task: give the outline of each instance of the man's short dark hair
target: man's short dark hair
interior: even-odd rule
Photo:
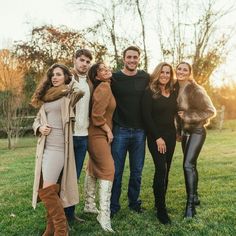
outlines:
[[[136,46],[130,46],[124,50],[123,53],[123,58],[125,58],[125,55],[128,50],[132,50],[138,52],[139,56],[141,54],[140,49]]]
[[[83,55],[87,57],[91,60],[93,59],[91,52],[87,49],[78,49],[75,53],[75,59],[77,59],[79,57]]]

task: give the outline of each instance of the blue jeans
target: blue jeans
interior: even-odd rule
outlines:
[[[88,136],[73,136],[74,151],[75,155],[75,160],[77,175],[77,179],[79,179],[83,165],[86,154],[88,143]],[[64,208],[65,214],[68,220],[73,220],[74,216],[75,206],[69,206],[71,207]]]
[[[74,150],[75,156],[75,160],[77,175],[77,179],[79,179],[83,165],[86,154],[88,143],[88,136],[73,136]]]
[[[144,164],[145,152],[145,142],[146,136],[144,130],[140,129],[126,128],[115,125],[113,131],[114,138],[112,144],[112,155],[114,160],[115,168],[115,173],[113,185],[112,189],[111,202],[111,212],[116,213],[120,209],[120,205],[119,201],[121,193],[122,178],[126,157],[127,152],[129,153],[130,175],[128,189],[129,208],[138,209],[141,205],[141,200],[139,200],[139,197],[141,185],[142,172]]]

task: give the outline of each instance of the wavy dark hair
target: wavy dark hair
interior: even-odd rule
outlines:
[[[161,72],[164,66],[168,66],[170,69],[170,79],[168,83],[166,84],[166,88],[164,89],[168,89],[170,92],[171,94],[174,90],[174,73],[173,69],[171,65],[165,62],[161,62],[163,63],[159,63],[155,68],[150,77],[150,83],[149,85],[150,89],[153,93],[153,98],[159,98],[161,95],[160,83],[159,80]]]
[[[92,83],[93,85],[94,90],[102,81],[96,79],[97,73],[101,64],[102,65],[105,63],[101,62],[96,62],[98,63],[93,64],[90,68],[88,72],[88,77]]]
[[[40,100],[41,102],[44,95],[45,95],[49,88],[51,88],[53,85],[51,80],[53,75],[53,70],[56,68],[61,68],[65,77],[65,84],[69,84],[70,83],[72,78],[72,74],[69,69],[68,67],[63,64],[57,63],[55,63],[48,69],[44,78],[40,83],[36,89],[33,95],[31,100],[31,104],[34,106],[38,106],[36,104],[40,103]]]

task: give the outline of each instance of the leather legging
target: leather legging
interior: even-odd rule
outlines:
[[[197,160],[200,152],[205,140],[206,136],[206,131],[204,127],[200,127],[202,128],[197,128],[190,132],[186,133],[182,136],[182,148],[184,156],[183,165],[185,181],[186,191],[188,199],[196,194],[197,194],[198,182]]]

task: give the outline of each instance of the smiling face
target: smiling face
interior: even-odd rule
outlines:
[[[124,68],[129,71],[131,72],[136,71],[140,60],[140,56],[138,52],[133,50],[127,50],[125,54],[123,60],[124,64]]]
[[[97,70],[97,75],[96,77],[97,79],[102,81],[107,80],[112,77],[112,74],[111,69],[104,64],[100,64],[98,69]]]
[[[158,81],[159,79],[159,84],[164,86],[168,84],[167,83],[170,81],[171,75],[171,68],[168,66],[166,65],[162,67],[159,78]]]
[[[57,67],[53,69],[52,74],[51,81],[53,86],[56,87],[60,86],[61,85],[65,84],[65,76],[62,69],[58,67]]]
[[[185,81],[189,80],[191,72],[190,70],[190,66],[186,63],[181,63],[177,66],[176,71],[176,77],[178,81]]]

